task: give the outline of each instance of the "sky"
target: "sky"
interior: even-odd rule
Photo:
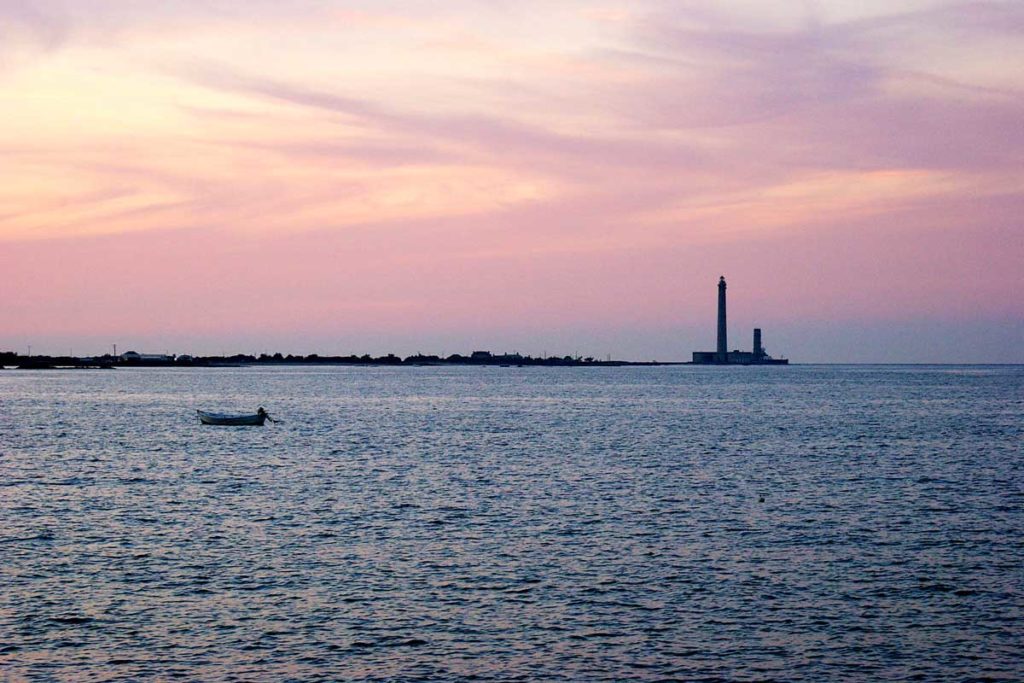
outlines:
[[[300,0],[0,0],[0,350],[91,355],[118,349],[157,353],[450,353],[480,350],[676,361],[715,347],[716,285],[721,274],[729,281],[729,346],[749,350],[752,327],[762,327],[767,351],[800,362],[1024,362],[1024,2],[577,0],[386,0],[335,2]]]

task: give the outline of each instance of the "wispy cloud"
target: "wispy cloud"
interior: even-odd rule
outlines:
[[[1020,308],[994,284],[1017,277],[1011,262],[1024,256],[1006,221],[1024,191],[1024,77],[1015,66],[1024,56],[1024,6],[1016,2],[917,2],[908,10],[840,3],[590,2],[364,1],[335,5],[306,1],[183,0],[172,3],[0,0],[0,108],[5,116],[0,138],[0,253],[25,304],[4,310],[6,318],[42,326],[30,309],[53,312],[78,295],[70,283],[84,278],[108,300],[126,286],[140,286],[148,301],[174,308],[174,291],[211,288],[233,297],[267,282],[310,303],[304,315],[275,302],[275,312],[298,325],[331,329],[331,315],[394,328],[428,302],[446,301],[439,315],[454,326],[470,324],[483,301],[500,301],[532,321],[544,318],[544,301],[573,309],[579,325],[624,318],[648,323],[695,300],[667,295],[725,271],[762,282],[764,306],[812,315],[890,315],[902,308],[1007,314]],[[897,281],[914,295],[878,303],[882,287],[857,281],[863,272]],[[930,274],[935,265],[983,284],[960,291]],[[109,324],[156,323],[141,307]],[[46,265],[45,249],[61,254],[60,266]],[[255,325],[255,313],[234,320]]]
[[[38,7],[30,3],[7,0],[0,0],[0,77],[4,70],[12,69],[25,61],[35,54],[50,52],[60,48],[67,40],[70,30],[68,22],[58,14]]]

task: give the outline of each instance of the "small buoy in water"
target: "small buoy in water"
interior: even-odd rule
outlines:
[[[759,502],[764,502],[766,497],[763,496],[759,497]]]

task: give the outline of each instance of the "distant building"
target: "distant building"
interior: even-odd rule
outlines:
[[[165,363],[173,361],[173,357],[165,354],[141,354],[135,351],[129,351],[120,355],[119,358],[122,362],[129,363]]]
[[[726,297],[726,283],[723,275],[718,284],[717,348],[715,352],[705,351],[695,351],[692,355],[692,364],[720,365],[729,364],[743,365],[762,364],[788,364],[788,360],[783,358],[775,359],[768,355],[762,344],[761,329],[756,327],[753,332],[753,351],[747,352],[738,350],[728,351],[727,332]]]

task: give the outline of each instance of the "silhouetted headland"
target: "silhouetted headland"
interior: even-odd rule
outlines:
[[[681,362],[602,360],[589,356],[553,356],[537,357],[515,353],[492,353],[488,351],[475,351],[468,355],[456,354],[445,356],[417,354],[403,358],[391,353],[382,356],[360,355],[298,355],[277,353],[256,355],[242,354],[211,356],[202,356],[162,354],[144,354],[131,351],[115,356],[109,354],[94,357],[52,356],[23,356],[13,352],[0,352],[0,367],[15,367],[21,369],[93,369],[123,367],[221,367],[263,365],[364,365],[387,366],[424,366],[465,365],[488,366],[608,367],[632,365],[675,365],[686,364]]]
[[[536,357],[515,352],[496,354],[486,351],[475,351],[468,355],[456,354],[445,356],[417,354],[403,358],[391,353],[383,356],[359,355],[285,355],[281,353],[253,355],[241,354],[214,356],[202,356],[163,354],[147,354],[131,351],[116,355],[107,354],[95,357],[53,356],[21,356],[14,352],[0,352],[0,369],[11,366],[21,369],[102,369],[118,367],[224,367],[258,365],[363,365],[386,366],[436,366],[459,365],[523,367],[527,366],[572,367],[658,366],[667,365],[788,365],[788,359],[771,357],[762,345],[762,332],[760,328],[753,329],[753,351],[727,351],[726,284],[724,276],[718,282],[717,351],[694,351],[690,362],[672,361],[653,361],[600,360],[591,356],[550,356]]]

